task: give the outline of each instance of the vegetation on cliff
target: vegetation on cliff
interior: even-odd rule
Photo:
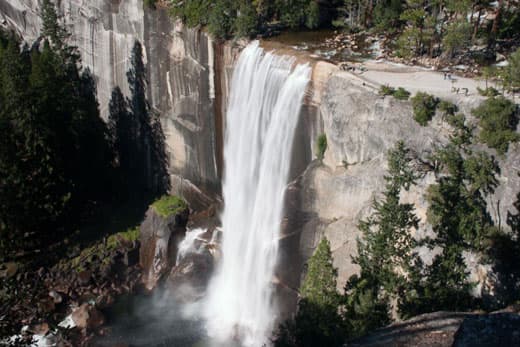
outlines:
[[[187,208],[187,203],[181,197],[175,196],[166,195],[155,201],[155,202],[151,205],[158,214],[163,217],[168,217],[175,214],[179,213]]]
[[[338,309],[341,298],[336,289],[337,270],[333,265],[329,241],[325,237],[319,244],[309,261],[306,275],[300,290],[301,299],[298,305],[298,311],[293,319],[282,326],[274,344],[279,347],[299,346],[303,347],[324,346],[342,346],[345,336],[345,330]]]
[[[388,154],[388,172],[385,189],[380,198],[374,201],[371,215],[358,225],[363,237],[358,242],[358,255],[352,259],[360,266],[360,274],[352,276],[347,282],[344,293],[338,301],[338,292],[319,289],[329,302],[337,302],[336,309],[330,307],[327,312],[341,312],[341,316],[334,319],[322,319],[323,324],[316,324],[316,310],[310,310],[305,299],[306,287],[318,288],[312,274],[329,271],[328,262],[316,262],[317,255],[322,253],[321,244],[309,262],[309,269],[303,285],[302,296],[297,315],[281,329],[281,346],[298,346],[303,344],[295,336],[301,335],[303,330],[310,331],[309,321],[313,329],[312,341],[319,341],[324,338],[341,337],[346,340],[359,337],[387,324],[396,318],[405,319],[421,314],[438,311],[462,311],[478,309],[496,309],[519,300],[520,272],[511,267],[518,262],[518,213],[509,212],[507,222],[513,233],[506,232],[500,225],[496,225],[487,209],[486,200],[495,190],[498,185],[499,168],[495,158],[485,152],[472,149],[472,129],[468,127],[463,114],[457,114],[457,106],[443,100],[438,104],[446,122],[453,126],[449,144],[435,150],[429,161],[434,169],[437,182],[429,186],[425,197],[428,204],[427,221],[432,227],[433,235],[413,235],[418,229],[420,219],[414,214],[414,204],[401,202],[401,193],[411,188],[422,175],[417,171],[413,152],[400,141]],[[475,285],[470,279],[466,257],[479,256],[483,263],[492,266],[504,287],[496,288],[505,292],[500,295],[501,301],[488,300],[474,297],[471,292]],[[425,260],[421,250],[426,248],[433,252],[431,259]],[[335,340],[328,340],[327,345],[335,346]],[[517,201],[514,205],[518,211],[520,206]],[[494,112],[494,116],[500,116],[501,112]]]
[[[507,152],[510,143],[520,140],[520,136],[516,131],[518,122],[517,107],[513,102],[501,96],[497,97],[491,97],[484,102],[472,112],[474,116],[480,119],[479,124],[481,128],[479,137],[481,141],[485,143],[490,147],[496,149],[498,153],[502,155]]]
[[[235,36],[255,36],[256,34],[273,32],[273,28],[301,28],[314,29],[334,26],[353,33],[363,31],[386,35],[398,56],[408,58],[421,56],[438,57],[449,60],[453,58],[468,58],[481,63],[491,62],[497,49],[507,52],[519,42],[520,14],[518,1],[506,0],[496,2],[475,0],[450,0],[446,1],[426,0],[330,0],[326,1],[310,0],[242,0],[238,1],[222,0],[213,1],[197,0],[169,0],[171,15],[182,19],[190,27],[199,25],[206,26],[213,35],[220,38],[229,38]]]
[[[79,53],[76,47],[68,45],[69,34],[59,23],[59,17],[52,2],[45,0],[42,5],[42,35],[30,49],[26,44],[20,50],[20,43],[13,34],[1,33],[0,38],[0,244],[3,259],[8,259],[21,250],[30,250],[60,241],[81,225],[93,220],[97,213],[112,205],[146,201],[165,192],[168,187],[168,180],[164,138],[157,115],[151,111],[145,97],[146,81],[141,45],[136,43],[131,56],[131,68],[128,73],[131,97],[125,99],[119,89],[115,90],[110,106],[110,117],[108,125],[100,118],[95,82],[89,70],[82,67]]]

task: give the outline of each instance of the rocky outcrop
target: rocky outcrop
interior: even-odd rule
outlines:
[[[332,71],[322,86],[322,96],[312,98],[319,100],[319,112],[315,113],[312,122],[319,125],[318,130],[327,135],[328,145],[323,162],[316,160],[309,164],[305,171],[290,184],[287,191],[285,215],[280,250],[280,265],[276,273],[287,288],[297,289],[305,270],[305,263],[323,236],[330,240],[335,265],[338,269],[338,290],[342,291],[347,279],[360,270],[350,259],[357,251],[356,240],[359,236],[358,222],[370,214],[372,201],[384,190],[384,176],[387,170],[387,153],[398,140],[403,140],[413,152],[415,166],[421,177],[409,192],[403,192],[401,198],[403,202],[409,202],[415,204],[415,212],[420,219],[419,229],[414,231],[416,238],[432,234],[431,226],[427,222],[426,214],[428,206],[425,196],[426,189],[437,180],[428,163],[428,158],[436,148],[448,142],[450,127],[437,115],[427,127],[420,126],[414,120],[410,102],[379,96],[376,89],[356,76],[342,71]],[[496,223],[504,227],[507,213],[520,190],[520,179],[517,174],[520,160],[520,144],[514,144],[505,157],[497,157],[501,172],[498,178],[500,184],[495,193],[488,197],[488,209]],[[478,283],[474,291],[475,296],[495,295],[493,287],[497,285],[490,265],[483,265],[480,256],[468,253],[464,255],[470,274],[470,280]],[[458,103],[460,110],[469,116],[480,100],[469,99]],[[425,262],[431,261],[438,249],[432,250],[425,248],[418,251]],[[286,302],[295,302],[297,293],[279,289],[289,297]],[[477,149],[489,151],[486,147],[476,144]],[[309,142],[295,145],[308,146]]]
[[[177,255],[177,246],[183,239],[185,235],[189,212],[187,208],[176,213],[166,216],[161,216],[153,206],[148,209],[145,219],[140,228],[140,240],[141,244],[140,253],[140,264],[143,272],[142,279],[144,285],[146,289],[151,290],[155,287],[162,276],[168,273],[175,264],[175,260]]]
[[[348,343],[347,346],[352,347],[413,347],[417,346],[430,347],[483,347],[494,346],[498,347],[515,346],[520,345],[520,316],[517,308],[512,308],[502,312],[497,312],[489,314],[439,312],[421,315],[406,321],[394,324],[379,330],[363,338]]]

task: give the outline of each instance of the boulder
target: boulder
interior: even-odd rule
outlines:
[[[76,327],[79,329],[91,329],[89,330],[97,329],[105,323],[105,319],[102,313],[93,306],[86,303],[77,308],[72,312],[71,317],[73,323],[72,327]]]
[[[479,347],[494,346],[499,347],[516,346],[520,346],[520,317],[519,313],[501,312],[492,314],[467,317],[462,323],[459,329],[455,335],[453,347]]]
[[[155,287],[162,276],[170,271],[175,262],[177,250],[177,245],[181,242],[184,237],[190,209],[186,208],[179,212],[166,216],[161,215],[156,211],[154,207],[150,207],[146,213],[146,217],[140,228],[140,263],[142,270],[142,282],[147,290],[151,290]]]

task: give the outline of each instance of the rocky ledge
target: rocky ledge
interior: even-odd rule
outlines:
[[[394,324],[379,330],[368,336],[347,344],[350,347],[413,347],[417,346],[428,347],[483,347],[492,346],[497,347],[520,346],[520,306],[514,306],[501,311],[494,312],[489,314],[473,313],[439,312],[421,315],[406,321]]]

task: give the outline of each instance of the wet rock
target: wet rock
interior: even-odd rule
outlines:
[[[181,242],[184,237],[189,214],[189,210],[186,209],[178,213],[165,217],[158,214],[152,206],[146,213],[146,217],[140,228],[140,241],[141,245],[140,250],[140,264],[143,271],[143,276],[142,280],[146,289],[151,290],[155,287],[160,278],[166,273],[169,272],[175,261],[177,252],[177,245]]]
[[[73,325],[79,329],[91,329],[89,330],[97,329],[102,326],[105,322],[105,318],[102,313],[93,306],[88,304],[83,304],[72,312],[71,317]]]
[[[74,324],[74,326],[80,328],[78,329],[83,329],[87,327],[87,324],[89,316],[89,305],[87,304],[82,304],[82,305],[74,310],[71,315],[71,318]]]
[[[182,302],[192,302],[198,299],[203,295],[214,268],[214,258],[208,249],[204,248],[200,252],[187,254],[180,262],[177,266],[174,267],[168,277],[168,287],[176,298],[178,300]]]
[[[45,322],[31,326],[28,328],[28,332],[32,333],[32,334],[44,336],[45,335],[49,332],[49,325],[46,323]]]
[[[53,300],[55,304],[58,304],[62,302],[63,300],[62,296],[57,292],[53,290],[52,289],[49,293],[49,295]]]
[[[125,253],[124,260],[124,264],[128,267],[130,267],[136,265],[139,261],[139,247],[136,247],[132,249]]]

